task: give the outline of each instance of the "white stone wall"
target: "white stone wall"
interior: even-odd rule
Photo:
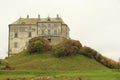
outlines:
[[[41,36],[60,36],[61,34],[61,23],[38,23],[38,35]],[[50,34],[47,33],[49,33],[48,30],[50,30]],[[55,35],[55,29],[57,33]],[[44,30],[44,35],[43,33]]]
[[[62,27],[62,37],[69,39],[69,29],[66,24],[63,24]]]
[[[36,37],[42,37],[48,40],[49,39],[51,39],[50,44],[53,45],[54,45],[60,42],[66,38],[68,39],[69,37],[69,28],[65,24],[63,25],[59,22],[47,22],[49,23],[43,22],[41,22],[35,25],[26,25],[28,24],[22,25],[24,24],[18,25],[10,25],[9,28],[9,55],[13,55],[18,53],[25,49],[26,49],[26,48],[28,44],[28,42],[31,38]],[[42,34],[42,30],[44,30],[44,34]],[[15,33],[17,33],[17,37],[15,37]],[[29,37],[29,33],[31,33],[31,37]],[[15,43],[17,43],[17,47],[15,47]],[[50,34],[49,32],[50,29]],[[55,32],[56,29],[56,34]]]
[[[35,25],[28,25],[30,26],[26,25],[21,25],[23,26],[19,25],[21,26],[17,25],[15,26],[10,26],[9,30],[10,28],[10,32],[9,35],[10,33],[9,40],[10,40],[9,43],[9,50],[11,51],[9,51],[11,55],[14,54],[16,54],[25,49],[26,49],[26,47],[28,43],[29,39],[30,39],[37,36],[37,26]],[[31,37],[28,36],[31,31]],[[15,37],[15,33],[17,33],[17,37]],[[15,47],[15,43],[17,43],[17,47]],[[21,29],[22,28],[24,29]]]

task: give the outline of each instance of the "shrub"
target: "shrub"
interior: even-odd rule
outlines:
[[[28,52],[31,53],[37,53],[49,50],[50,48],[49,42],[48,41],[44,39],[39,37],[35,37],[35,38],[30,39],[29,42],[27,49]]]
[[[0,60],[0,64],[2,64],[2,60]]]
[[[106,66],[110,68],[118,68],[118,63],[115,61],[106,57],[102,56],[101,59],[100,61],[99,59],[99,62]]]
[[[54,50],[54,55],[57,57],[61,57],[66,56],[65,52],[65,48],[61,47],[56,47]]]
[[[94,58],[95,56],[95,54],[96,56],[98,52],[93,49],[89,47],[84,46],[84,47],[80,49],[80,53],[78,54],[81,54],[85,56],[90,58]]]
[[[80,49],[80,53],[78,54],[81,54],[87,57],[92,58],[96,60],[102,64],[110,68],[118,68],[118,63],[114,61],[113,60],[103,56],[99,53],[93,49],[89,47],[85,47],[87,46],[84,47]]]
[[[66,39],[62,42],[61,42],[58,44],[54,46],[53,51],[54,51],[53,54],[58,57],[71,56],[76,54],[79,53],[79,50],[82,46],[80,42],[76,40]]]

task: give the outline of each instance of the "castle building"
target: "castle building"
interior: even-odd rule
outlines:
[[[28,42],[31,38],[37,37],[41,37],[48,40],[52,46],[53,45],[54,45],[60,42],[65,39],[69,39],[70,38],[69,36],[69,32],[70,30],[68,26],[64,22],[61,17],[60,18],[58,14],[56,17],[57,18],[46,17],[48,18],[40,18],[40,15],[38,15],[38,18],[29,18],[29,15],[27,15],[27,18],[20,18],[11,24],[9,24],[9,39],[8,52],[8,56],[11,56],[17,54],[23,50],[27,48]]]

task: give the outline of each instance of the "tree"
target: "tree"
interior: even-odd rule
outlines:
[[[44,39],[39,37],[34,37],[36,38],[33,38],[29,40],[29,44],[27,48],[27,51],[30,53],[38,53],[49,50],[51,46],[50,46],[48,41]]]

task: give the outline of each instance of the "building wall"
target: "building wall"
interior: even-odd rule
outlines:
[[[38,23],[38,36],[60,36],[61,34],[61,23]]]
[[[35,25],[14,25],[9,27],[10,31],[9,29],[10,32],[8,33],[10,34],[9,39],[9,54],[12,54],[10,55],[15,54],[16,54],[25,49],[26,49],[26,47],[28,43],[29,39],[30,39],[37,36],[37,26]],[[31,37],[28,35],[31,34]]]
[[[62,27],[62,37],[69,39],[69,29],[67,25],[65,24],[63,24]]]
[[[68,29],[67,25],[63,25],[59,22],[54,22],[56,23],[51,22],[47,23],[45,22],[41,22],[43,23],[39,23],[35,25],[26,25],[28,24],[24,25],[20,24],[21,25],[10,25],[9,28],[9,56],[16,54],[20,52],[25,49],[26,49],[29,40],[34,37],[43,37],[45,39],[50,40],[50,44],[53,45],[57,44],[58,43],[67,38],[69,38],[69,27]],[[31,33],[31,37],[30,35]]]

